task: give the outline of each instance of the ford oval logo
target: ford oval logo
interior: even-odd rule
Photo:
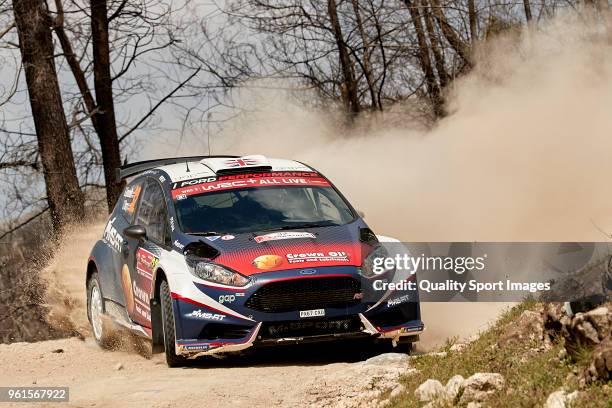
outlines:
[[[304,269],[299,271],[299,273],[303,275],[311,275],[316,273],[316,269]]]

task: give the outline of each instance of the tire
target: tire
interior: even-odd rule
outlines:
[[[401,353],[407,354],[408,355],[412,354],[413,350],[414,343],[410,342],[399,342],[395,348],[396,352]]]
[[[160,287],[161,308],[164,348],[167,365],[170,367],[178,367],[185,366],[188,361],[185,357],[177,355],[175,347],[176,340],[175,333],[175,323],[172,304],[172,300],[170,294],[170,290],[167,281],[162,281]]]
[[[87,310],[88,318],[90,322],[94,339],[100,347],[107,349],[110,343],[111,333],[107,323],[105,323],[104,315],[105,311],[104,306],[104,299],[102,295],[101,287],[98,275],[95,271],[90,277],[87,283]]]

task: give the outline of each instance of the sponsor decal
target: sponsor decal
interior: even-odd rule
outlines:
[[[175,240],[173,244],[174,244],[174,246],[181,250],[184,249],[185,245],[181,243],[177,240]]]
[[[269,335],[280,336],[290,335],[297,330],[302,331],[306,329],[328,330],[332,332],[345,331],[351,326],[351,319],[342,319],[340,320],[317,321],[310,320],[298,321],[276,324],[271,324],[268,328]]]
[[[179,350],[184,351],[196,351],[207,350],[211,347],[207,344],[200,344],[198,345],[183,345],[179,346]]]
[[[126,265],[126,280],[130,285],[131,291],[129,303],[132,305],[127,310],[136,322],[147,325],[151,323],[150,300],[150,296],[152,288],[152,284],[153,272],[159,263],[159,258],[153,253],[143,247],[139,247],[136,252],[135,256],[136,260],[136,272],[129,283],[129,272]]]
[[[271,269],[275,268],[279,266],[283,263],[283,258],[277,255],[263,255],[254,259],[252,263],[256,268],[264,270]]]
[[[124,192],[124,200],[122,206],[122,210],[126,213],[130,215],[134,213],[136,204],[138,200],[139,195],[142,189],[142,185],[140,184],[134,186],[126,188]]]
[[[162,174],[159,178],[159,181],[162,183],[164,183],[166,180],[164,176]]]
[[[171,229],[171,231],[174,231],[175,229],[175,224],[174,217],[170,217],[169,221]]]
[[[294,253],[286,254],[287,261],[291,264],[309,262],[348,262],[349,258],[347,253],[343,251],[331,251],[327,252],[320,252],[298,253]]]
[[[118,252],[121,253],[124,240],[117,230],[113,225],[117,217],[113,217],[108,223],[105,228],[103,236],[103,240],[112,248]]]
[[[233,179],[225,181],[219,179],[212,182],[207,182],[191,186],[182,187],[172,191],[172,196],[175,200],[179,200],[179,197],[194,195],[210,192],[221,191],[241,188],[258,187],[285,186],[311,186],[330,187],[329,181],[322,177],[286,177],[273,176],[269,177],[252,177],[241,179]]]
[[[221,321],[225,318],[225,315],[206,312],[201,312],[203,311],[199,309],[191,312],[192,313],[187,314],[188,317],[194,317],[202,319],[210,320]]]
[[[289,231],[283,232],[276,232],[254,237],[254,240],[258,243],[277,240],[293,239],[310,238],[317,238],[314,234],[309,232]]]
[[[210,241],[214,241],[220,238],[220,236],[209,236],[204,238],[206,238],[206,239]]]
[[[300,311],[299,314],[300,318],[318,317],[325,316],[325,310],[323,309],[315,309],[313,310],[308,310]]]
[[[122,268],[121,275],[121,281],[124,294],[126,302],[126,308],[128,313],[132,314],[134,310],[134,303],[135,305],[133,294],[132,283],[129,268],[127,264],[124,264]]]
[[[403,296],[393,299],[388,300],[387,305],[388,307],[392,307],[406,302],[409,301],[410,297],[409,295],[403,295]]]
[[[175,197],[177,201],[183,200],[187,198],[187,195],[185,194],[179,194]]]
[[[260,164],[260,163],[261,162],[256,159],[250,158],[238,158],[240,159],[235,159],[227,160],[223,162],[224,166],[226,166],[232,168],[242,167],[253,166]]]
[[[177,182],[173,184],[173,189],[174,189],[187,186],[191,186],[215,181],[218,178],[213,176],[214,177],[196,178],[187,181]]]
[[[304,269],[299,271],[299,273],[302,275],[312,275],[316,273],[318,271],[315,269]]]
[[[152,255],[148,252],[143,250],[139,250],[136,256],[139,263],[138,268],[149,274],[152,273],[153,269],[156,267],[159,262],[159,258]]]
[[[222,304],[225,303],[233,303],[235,300],[235,295],[222,295],[218,297],[218,302]]]
[[[230,234],[227,235],[221,236],[221,239],[224,240],[232,240],[236,237]]]
[[[193,179],[197,179],[202,178],[208,175],[210,175],[210,171],[207,169],[203,171],[195,171],[194,173],[193,168],[190,172],[172,178],[172,181],[175,183]]]

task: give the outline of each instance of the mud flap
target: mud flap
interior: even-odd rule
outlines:
[[[162,325],[161,312],[161,307],[160,302],[156,299],[152,299],[150,303],[151,313],[152,337],[152,354],[164,353],[163,329]]]

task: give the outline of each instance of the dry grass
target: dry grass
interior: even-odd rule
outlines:
[[[539,304],[529,301],[516,306],[503,314],[496,324],[486,331],[475,341],[471,343],[461,352],[451,351],[452,341],[448,342],[440,351],[447,351],[447,357],[439,357],[426,355],[415,358],[411,365],[419,372],[402,378],[402,382],[406,387],[406,392],[392,402],[394,407],[417,407],[422,406],[414,395],[415,389],[428,378],[437,379],[444,384],[454,375],[459,374],[466,378],[477,372],[493,372],[502,374],[506,382],[505,388],[491,396],[486,405],[493,407],[525,407],[542,406],[549,394],[563,387],[569,392],[579,389],[577,378],[569,373],[578,372],[585,360],[573,362],[558,357],[563,345],[553,341],[552,348],[545,350],[538,349],[543,343],[536,339],[510,343],[503,346],[498,345],[499,337],[516,321],[523,311],[536,309]],[[574,406],[612,407],[612,391],[603,384],[589,385]],[[447,406],[463,406],[454,401],[455,405],[449,402]]]

